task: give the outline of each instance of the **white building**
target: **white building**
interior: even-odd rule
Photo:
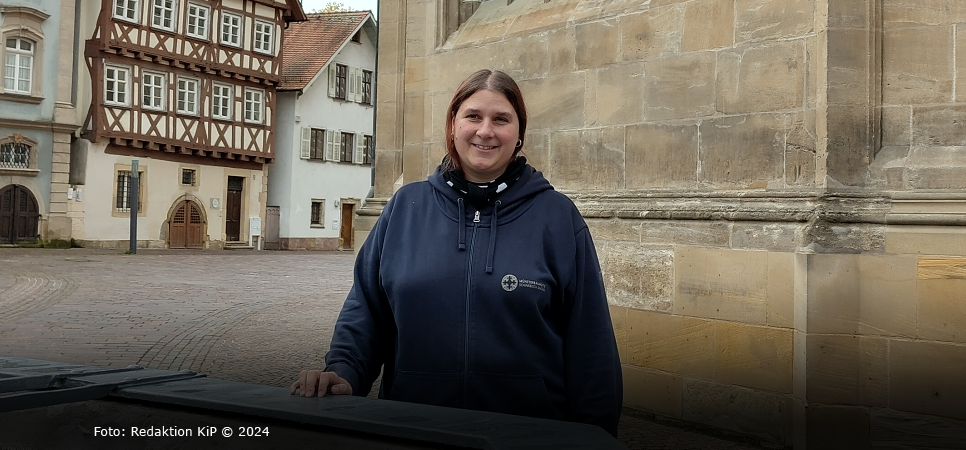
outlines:
[[[282,249],[308,249],[331,250],[353,248],[352,218],[355,209],[361,207],[370,190],[373,148],[376,41],[376,23],[370,11],[308,14],[306,21],[290,24],[283,47],[284,62],[282,80],[278,88],[277,111],[276,158],[269,168],[268,187],[268,203],[270,211],[276,206],[279,213],[278,247]]]

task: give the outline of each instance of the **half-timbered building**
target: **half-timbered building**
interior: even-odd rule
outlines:
[[[131,205],[127,197],[134,178],[140,179],[138,245],[153,247],[213,247],[255,244],[259,227],[252,220],[264,217],[268,166],[275,159],[276,90],[281,77],[283,35],[289,23],[306,19],[298,0],[100,0],[95,16],[82,18],[84,36],[82,77],[86,82],[82,93],[91,103],[82,128],[83,141],[76,145],[72,157],[72,195],[82,194],[84,228],[77,237],[92,246],[118,246],[127,243]],[[138,160],[138,177],[132,175],[132,160]]]
[[[353,219],[356,208],[361,207],[371,188],[375,94],[376,23],[369,11],[310,14],[306,21],[291,26],[283,51],[292,58],[282,69],[282,79],[278,91],[277,107],[280,124],[276,138],[277,152],[275,163],[270,168],[268,197],[269,215],[278,210],[278,249],[354,249]],[[272,235],[266,243],[275,243]]]

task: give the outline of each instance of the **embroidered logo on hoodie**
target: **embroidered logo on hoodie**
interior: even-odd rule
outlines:
[[[502,286],[505,291],[510,292],[514,291],[518,287],[523,287],[542,291],[546,291],[546,284],[541,282],[524,279],[518,279],[514,274],[507,274],[502,278],[501,283]]]
[[[518,286],[518,280],[515,276],[511,274],[506,274],[502,279],[501,284],[504,290],[508,292],[514,291]]]

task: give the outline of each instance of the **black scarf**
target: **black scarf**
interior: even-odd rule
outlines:
[[[446,171],[442,175],[447,184],[466,196],[470,202],[476,205],[488,204],[495,200],[499,193],[503,192],[514,184],[522,175],[527,162],[526,158],[521,155],[512,160],[502,175],[496,179],[487,183],[468,182],[461,170],[454,170]],[[443,162],[443,167],[447,166],[446,155]]]

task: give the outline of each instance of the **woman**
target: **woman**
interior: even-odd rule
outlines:
[[[337,322],[324,371],[302,371],[290,391],[306,396],[333,394],[366,395],[383,369],[379,398],[597,424],[616,436],[622,397],[620,365],[597,256],[587,226],[570,199],[559,193],[521,155],[528,117],[517,83],[500,71],[481,70],[463,81],[449,105],[446,127],[447,157],[427,181],[404,185],[388,203],[359,254],[354,271],[354,283]]]

